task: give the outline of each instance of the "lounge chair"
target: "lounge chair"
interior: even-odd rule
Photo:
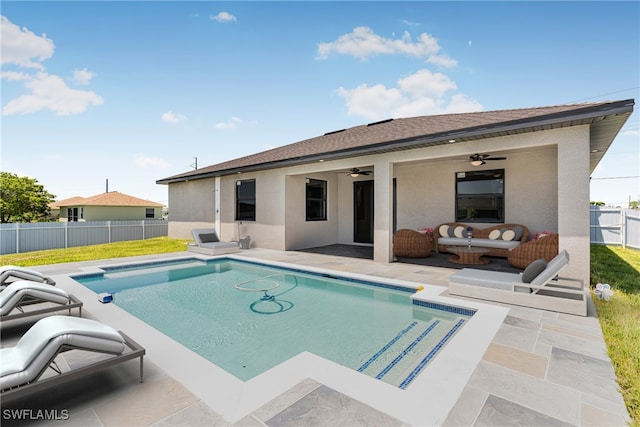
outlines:
[[[0,267],[0,286],[4,286],[8,285],[10,279],[19,279],[45,283],[51,285],[55,285],[55,281],[39,272],[32,269],[11,265],[7,265]]]
[[[226,242],[220,241],[215,229],[209,228],[203,229],[193,229],[192,233],[195,243],[187,247],[189,251],[211,255],[219,255],[239,252],[240,248],[239,247],[238,242]]]
[[[449,288],[450,294],[535,308],[584,316],[587,316],[587,297],[582,280],[558,277],[558,274],[569,264],[569,254],[564,250],[555,257],[548,263],[543,259],[536,260],[527,267],[523,273],[510,273],[489,271],[465,268],[453,274],[450,279]]]
[[[64,316],[50,316],[38,321],[24,334],[15,347],[0,349],[0,380],[1,398],[3,403],[21,396],[62,384],[74,379],[102,370],[110,366],[135,358],[140,358],[140,382],[143,382],[143,357],[146,351],[123,333],[94,320]],[[102,353],[108,356],[88,365],[63,372],[55,362],[56,357],[63,352],[73,349]],[[57,375],[41,378],[50,367]]]
[[[74,296],[68,294],[62,289],[46,284],[38,283],[26,280],[22,280],[13,282],[0,292],[0,320],[5,321],[64,310],[68,310],[71,315],[71,309],[78,308],[80,317],[83,303]]]

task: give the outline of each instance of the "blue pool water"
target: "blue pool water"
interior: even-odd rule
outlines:
[[[242,380],[246,381],[302,352],[307,351],[402,388],[406,387],[474,313],[470,310],[411,300],[413,289],[343,278],[228,259],[218,259],[205,262],[199,260],[177,263],[155,264],[130,268],[106,269],[104,274],[74,276],[75,280],[97,293],[113,293],[115,304]]]

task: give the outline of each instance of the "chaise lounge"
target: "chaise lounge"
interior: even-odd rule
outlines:
[[[24,334],[15,347],[0,349],[0,380],[1,398],[3,403],[34,392],[63,384],[72,380],[104,369],[110,366],[135,358],[140,358],[140,382],[143,382],[143,358],[145,350],[127,336],[106,325],[90,319],[62,316],[50,316],[38,321]],[[54,361],[59,354],[70,350],[81,350],[101,353],[108,356],[90,364],[63,372]],[[50,367],[57,375],[41,378]]]
[[[6,286],[12,278],[13,280],[17,279],[28,280],[45,283],[51,285],[55,285],[55,281],[39,272],[35,270],[27,268],[11,265],[7,265],[0,267],[0,286]]]
[[[48,313],[57,312],[63,310],[68,310],[71,315],[71,309],[78,308],[80,317],[82,314],[82,302],[62,289],[50,285],[24,280],[13,282],[0,292],[0,321],[6,321]]]
[[[241,251],[237,242],[224,242],[220,241],[215,229],[210,228],[208,229],[193,229],[192,233],[195,243],[188,246],[188,251],[211,255],[217,255],[235,253]]]
[[[450,279],[449,288],[450,294],[523,306],[564,313],[587,316],[587,296],[582,280],[556,277],[569,264],[569,254],[564,250],[555,257],[548,263],[542,258],[531,263],[521,274],[479,270],[469,268],[465,268],[453,274]]]

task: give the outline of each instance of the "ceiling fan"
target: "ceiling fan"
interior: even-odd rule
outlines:
[[[362,171],[357,168],[352,168],[347,175],[349,175],[354,178],[359,176],[361,175],[366,176],[371,174],[371,171]]]
[[[477,166],[484,165],[487,161],[492,160],[490,161],[497,160],[505,160],[508,158],[504,157],[493,157],[492,158],[490,154],[479,154],[477,153],[470,156],[469,157],[470,161],[473,166]]]

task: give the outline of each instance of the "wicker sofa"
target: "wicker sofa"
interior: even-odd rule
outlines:
[[[527,241],[529,233],[526,226],[519,224],[501,224],[482,229],[470,226],[462,223],[453,222],[441,224],[435,228],[435,240],[437,243],[436,248],[438,252],[448,252],[447,248],[454,246],[465,246],[469,244],[469,239],[467,236],[467,231],[470,227],[472,232],[471,246],[484,248],[489,250],[488,256],[508,257],[509,253],[523,243]]]

